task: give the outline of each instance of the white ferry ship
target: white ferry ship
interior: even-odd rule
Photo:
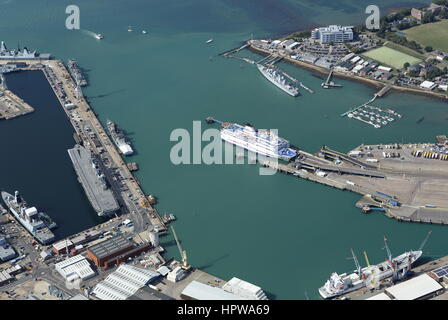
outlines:
[[[282,73],[278,71],[273,68],[265,66],[266,65],[257,64],[257,66],[258,70],[262,73],[265,78],[282,90],[292,96],[295,97],[299,95],[299,91],[298,87],[291,84]]]
[[[319,294],[325,299],[335,298],[336,297],[359,289],[367,286],[370,287],[375,287],[383,280],[387,278],[393,277],[396,279],[403,279],[411,268],[411,266],[422,256],[422,249],[430,234],[430,232],[417,251],[412,251],[406,252],[392,259],[392,257],[385,238],[385,248],[387,249],[388,257],[385,261],[376,265],[368,265],[367,267],[361,268],[357,259],[352,250],[352,254],[357,270],[350,274],[344,273],[342,274],[332,273],[330,277],[326,282],[319,290]]]
[[[296,151],[290,148],[289,142],[286,140],[277,136],[273,131],[263,129],[258,130],[249,125],[242,126],[238,124],[226,122],[222,124],[221,135],[222,139],[230,143],[241,147],[247,150],[269,157],[276,158],[287,161],[296,156]]]

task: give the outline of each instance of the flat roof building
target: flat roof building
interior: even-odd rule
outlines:
[[[133,295],[127,298],[127,300],[175,300],[175,299],[164,294],[159,291],[158,291],[146,286],[144,286],[136,291]]]
[[[436,294],[439,291],[445,289],[441,285],[427,274],[424,274],[398,284],[386,289],[386,293],[394,298],[394,300],[417,300],[424,299]]]
[[[436,87],[438,86],[433,82],[429,81],[423,81],[420,85],[421,88],[428,90],[432,90]]]
[[[252,300],[268,300],[268,299],[264,291],[260,287],[235,277],[234,277],[224,285],[223,288],[226,291],[239,296],[245,299]]]
[[[354,34],[351,26],[345,26],[331,25],[327,27],[317,28],[313,30],[311,36],[314,39],[318,39],[322,43],[339,43],[348,41],[352,41],[354,38]]]
[[[244,299],[236,295],[228,292],[218,287],[214,287],[194,280],[189,284],[186,287],[182,292],[181,297],[187,300],[242,300]]]

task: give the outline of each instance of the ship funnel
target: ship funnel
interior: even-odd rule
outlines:
[[[20,203],[20,196],[18,191],[15,191],[15,194],[14,198],[16,203]]]

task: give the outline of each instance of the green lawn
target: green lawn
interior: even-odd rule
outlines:
[[[412,65],[422,61],[422,60],[412,56],[404,53],[385,46],[372,50],[362,54],[365,56],[381,63],[382,64],[389,66],[396,69],[402,69],[404,64],[407,62]]]
[[[448,51],[448,19],[440,22],[433,23],[429,23],[414,27],[404,31],[403,32],[408,35],[408,40],[413,40],[425,46],[431,46],[435,49],[443,50],[444,51]]]

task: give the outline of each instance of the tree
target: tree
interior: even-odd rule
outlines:
[[[425,13],[422,19],[422,23],[428,23],[433,22],[435,21],[435,17],[433,13],[432,12],[429,12]]]
[[[426,52],[432,52],[433,51],[433,47],[429,46],[426,46],[425,49]]]
[[[406,69],[410,67],[410,63],[409,62],[405,62],[404,64],[404,68]]]

